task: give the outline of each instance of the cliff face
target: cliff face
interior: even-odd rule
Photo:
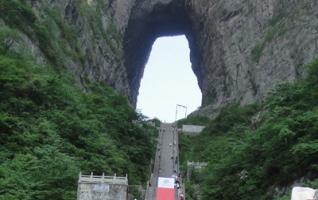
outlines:
[[[202,81],[203,105],[210,105],[205,110],[209,112],[229,102],[238,102],[241,104],[246,104],[262,100],[267,93],[278,83],[295,80],[303,76],[303,70],[302,66],[310,61],[317,56],[318,46],[318,20],[316,11],[318,7],[318,2],[314,1],[278,0],[269,0],[265,1],[259,0],[227,0],[223,1],[213,0],[204,0],[200,1],[192,0],[187,3],[188,12],[195,27],[196,32],[198,36],[197,42],[202,56],[200,67],[202,75]]]
[[[122,93],[127,95],[135,106],[141,77],[153,43],[158,36],[185,34],[188,38],[191,51],[191,62],[203,95],[203,112],[211,113],[229,102],[238,102],[242,105],[262,100],[268,91],[277,83],[294,80],[303,76],[303,70],[301,66],[311,61],[318,54],[318,16],[316,12],[318,5],[318,1],[278,0],[147,0],[94,0],[80,1],[70,0],[66,1],[56,0],[45,3],[41,1],[34,0],[29,3],[40,21],[46,20],[52,22],[55,29],[54,37],[63,45],[57,48],[67,49],[70,53],[63,53],[60,63],[72,72],[82,87],[90,80],[106,82]],[[49,58],[40,46],[38,41],[27,34],[21,33],[23,39],[10,47],[22,52],[21,47],[26,46],[40,62],[49,62]],[[65,31],[61,23],[70,28],[74,34],[75,46],[65,36]],[[6,20],[1,20],[0,24],[7,25]],[[52,17],[53,10],[59,21]]]
[[[33,57],[39,62],[51,63],[58,68],[66,68],[73,74],[79,86],[85,89],[85,85],[91,80],[96,81],[105,82],[123,94],[129,95],[129,88],[126,71],[124,65],[123,50],[122,45],[124,32],[127,26],[131,8],[133,5],[133,1],[125,0],[118,0],[114,1],[110,0],[55,0],[47,1],[33,0],[31,1],[19,0],[20,3],[6,3],[0,4],[1,13],[0,16],[0,24],[2,29],[9,27],[18,31],[19,39],[14,41],[10,44],[10,48],[17,53]],[[26,22],[16,23],[12,19],[11,13],[15,14],[15,10],[25,4],[33,9],[28,13],[19,12],[16,17],[20,20],[28,15],[31,19],[25,19]]]

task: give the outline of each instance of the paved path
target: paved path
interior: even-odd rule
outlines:
[[[156,155],[155,160],[153,173],[150,181],[151,183],[151,187],[149,187],[147,197],[148,195],[148,200],[155,200],[157,184],[158,177],[170,177],[174,174],[176,174],[179,172],[178,159],[178,137],[177,130],[174,124],[166,124],[162,123],[160,128],[158,142]]]

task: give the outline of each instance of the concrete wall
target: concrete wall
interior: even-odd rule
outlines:
[[[77,200],[126,200],[127,198],[127,185],[119,185],[104,183],[79,183],[78,187],[78,191]]]
[[[185,135],[196,136],[194,135],[199,135],[205,127],[205,126],[189,125],[183,125],[182,127],[182,131]]]
[[[207,167],[208,164],[205,162],[195,162],[187,161],[187,178],[190,179],[193,171],[196,170],[200,170],[206,167]]]

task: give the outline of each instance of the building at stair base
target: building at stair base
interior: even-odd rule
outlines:
[[[190,125],[183,125],[181,131],[184,135],[192,136],[196,136],[201,134],[201,133],[205,127],[206,126]]]
[[[127,175],[126,177],[108,176],[94,176],[93,174],[89,175],[84,175],[80,174],[78,184],[77,200],[127,200],[128,180]]]

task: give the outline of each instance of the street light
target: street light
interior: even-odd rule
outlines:
[[[185,119],[187,116],[187,106],[182,105],[178,104],[176,106],[176,110],[175,121],[177,121],[178,112],[178,108],[180,107],[185,109]]]

